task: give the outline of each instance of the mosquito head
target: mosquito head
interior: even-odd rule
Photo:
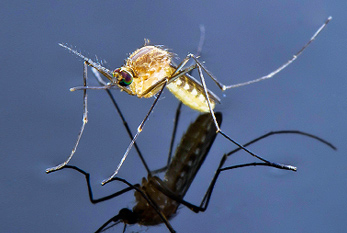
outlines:
[[[124,87],[126,87],[130,85],[133,81],[133,76],[134,78],[133,72],[130,68],[122,67],[121,68],[115,69],[112,73],[113,76],[117,85]]]
[[[125,208],[121,209],[119,212],[119,214],[115,217],[118,217],[118,219],[126,224],[133,224],[138,223],[139,219],[138,220],[138,215],[129,209]]]

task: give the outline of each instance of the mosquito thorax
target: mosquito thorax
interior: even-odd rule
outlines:
[[[123,86],[129,86],[133,81],[133,76],[134,78],[133,72],[130,68],[120,67],[122,68],[118,68],[113,71],[112,74],[115,79],[115,81],[118,85]]]

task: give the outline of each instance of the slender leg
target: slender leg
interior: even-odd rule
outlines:
[[[179,102],[176,112],[175,117],[174,123],[174,127],[172,135],[172,137],[169,150],[167,163],[166,168],[170,164],[172,156],[173,148],[176,136],[177,128],[180,116],[182,104],[182,102]]]
[[[111,180],[116,180],[121,182],[125,184],[130,187],[128,187],[123,189],[117,192],[107,196],[101,198],[95,199],[94,200],[92,189],[90,183],[90,174],[79,168],[75,166],[67,165],[62,168],[63,169],[72,169],[84,175],[85,177],[88,189],[89,198],[92,203],[95,204],[108,200],[121,195],[129,191],[134,190],[135,190],[140,193],[143,197],[148,203],[148,204],[152,206],[157,213],[162,219],[165,224],[170,231],[171,232],[175,232],[168,220],[160,210],[160,209],[152,199],[146,195],[146,194],[141,188],[139,184],[135,184],[135,185],[130,183],[124,179],[116,177]],[[117,215],[112,218],[100,227],[97,231],[97,232],[103,229],[110,223],[114,221],[116,220],[114,219],[121,220],[121,216]]]
[[[309,137],[318,141],[324,144],[334,150],[336,150],[336,147],[329,142],[319,137],[305,132],[294,130],[283,130],[279,131],[272,131],[253,140],[243,145],[246,147],[258,141],[266,138],[273,135],[288,134],[298,134],[304,136]],[[206,193],[203,199],[201,206],[204,206],[203,203],[205,203],[205,210],[206,209],[216,181],[221,171],[229,170],[240,167],[245,167],[245,165],[239,165],[222,168],[228,156],[232,155],[240,150],[240,148],[238,148],[224,155],[222,159],[214,177],[207,192]],[[246,166],[263,165],[267,164],[268,166],[272,166],[272,165],[265,163],[251,163]]]
[[[207,207],[214,187],[216,182],[219,175],[222,171],[230,170],[236,168],[251,166],[255,166],[259,165],[264,166],[270,166],[278,168],[278,167],[271,165],[273,164],[263,163],[251,163],[231,166],[222,168],[228,156],[232,155],[240,150],[240,148],[238,148],[224,155],[216,172],[214,178],[213,178],[200,206],[202,208],[205,210]],[[297,134],[311,138],[316,140],[324,144],[334,150],[336,150],[336,147],[329,142],[319,137],[305,132],[294,130],[283,130],[279,131],[272,131],[253,140],[243,145],[246,147],[258,141],[266,138],[273,135],[288,134]]]
[[[331,15],[324,23],[314,34],[308,42],[290,59],[278,68],[267,75],[244,83],[241,83],[233,85],[225,85],[218,81],[212,74],[212,73],[207,70],[206,67],[195,59],[197,62],[202,68],[211,78],[217,85],[220,89],[224,91],[224,90],[228,89],[242,86],[247,85],[258,82],[263,80],[268,79],[273,77],[287,67],[299,57],[303,52],[317,37],[332,19]]]
[[[117,111],[118,115],[119,115],[128,134],[132,141],[133,135],[124,116],[117,103],[114,97],[109,89],[105,89]],[[137,142],[134,142],[134,146],[148,174],[151,174],[151,172],[140,150],[136,143]],[[92,68],[93,73],[97,80],[101,85],[105,86],[107,85],[102,79],[99,72],[94,68]]]
[[[207,69],[201,62],[197,60],[197,55],[196,57],[192,54],[188,54],[186,58],[183,60],[177,68],[177,70],[173,73],[171,79],[170,77],[169,83],[193,69],[197,68],[198,64],[208,75],[216,84],[220,89],[224,91],[224,90],[236,87],[247,85],[267,79],[274,77],[274,76],[287,67],[299,57],[303,52],[317,37],[326,26],[331,21],[332,17],[330,16],[325,22],[314,34],[308,42],[290,59],[285,63],[281,66],[267,75],[247,82],[233,85],[225,85],[218,81],[216,77],[209,71]],[[196,60],[197,65],[193,65],[188,67],[189,68],[183,69],[183,68],[187,63],[190,58],[194,58],[195,62]],[[151,89],[150,89],[149,93],[152,89]],[[146,93],[143,94],[147,94],[147,92]]]
[[[178,107],[177,106],[174,122],[174,126],[171,139],[170,146],[168,154],[168,157],[167,164],[163,167],[152,171],[152,175],[162,172],[166,171],[171,161],[173,149],[174,144],[176,136],[177,129],[178,123],[180,116],[182,104],[182,102],[179,102]]]
[[[186,206],[194,212],[198,213],[199,212],[203,212],[207,209],[212,193],[214,187],[219,176],[221,172],[237,168],[255,166],[264,166],[275,167],[280,169],[284,169],[286,168],[281,168],[273,165],[273,163],[259,162],[249,163],[236,165],[232,166],[224,167],[223,166],[228,157],[242,149],[238,148],[228,153],[223,156],[212,180],[199,206],[193,204],[184,200],[183,199],[164,187],[164,185],[161,185],[159,180],[158,184],[155,184],[157,189],[159,190],[172,199]],[[266,138],[273,135],[286,134],[297,134],[312,138],[324,144],[334,150],[337,148],[329,142],[319,137],[305,132],[294,130],[283,130],[281,131],[273,131],[259,137],[243,145],[245,147],[246,147],[258,141]]]
[[[75,166],[70,165],[66,165],[63,169],[72,169],[84,175],[86,180],[88,191],[90,202],[93,204],[95,204],[112,199],[112,198],[117,197],[125,193],[134,189],[136,189],[133,187],[139,187],[139,184],[136,184],[123,189],[117,192],[107,196],[95,199],[94,200],[93,193],[90,182],[90,174],[79,168]]]
[[[66,161],[54,167],[46,169],[46,173],[49,173],[60,169],[67,165],[72,158],[75,153],[81,138],[85,128],[86,123],[87,125],[88,120],[87,113],[88,115],[87,104],[87,94],[86,89],[84,89],[83,92],[83,115],[82,126],[77,138],[77,140],[74,146],[70,155]],[[85,87],[87,86],[87,65],[85,61],[83,64],[83,82]]]
[[[167,84],[167,78],[166,81],[163,85],[151,107],[149,111],[144,119],[139,126],[135,135],[133,139],[129,145],[126,151],[117,167],[117,168],[113,174],[107,179],[106,179],[100,184],[104,185],[109,182],[113,178],[116,176],[119,170],[124,162],[130,151],[137,138],[142,131],[144,126],[156,104],[160,97],[163,91]]]

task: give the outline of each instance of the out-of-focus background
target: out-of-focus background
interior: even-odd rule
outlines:
[[[189,52],[195,53],[200,36],[199,25],[204,24],[207,38],[200,58],[217,78],[225,84],[233,84],[257,78],[274,70],[299,50],[330,15],[334,18],[325,30],[297,61],[273,79],[252,85],[222,92],[208,79],[208,87],[222,98],[222,104],[215,109],[223,113],[222,129],[242,144],[271,130],[297,129],[323,137],[337,146],[338,151],[334,151],[322,144],[302,136],[292,135],[276,136],[255,144],[251,149],[269,160],[297,166],[298,172],[280,171],[272,168],[260,167],[246,168],[225,172],[217,182],[209,207],[205,213],[196,214],[184,207],[180,208],[177,215],[170,221],[177,232],[340,232],[346,231],[347,203],[347,158],[346,153],[347,85],[346,78],[347,30],[346,1],[212,1],[208,3],[195,1],[5,1],[0,9],[1,54],[0,105],[1,116],[0,203],[0,232],[93,232],[122,208],[134,206],[133,191],[99,205],[92,205],[89,201],[84,178],[75,172],[66,170],[46,175],[45,169],[64,161],[70,153],[81,125],[82,115],[82,92],[69,92],[70,87],[82,85],[82,61],[58,46],[59,42],[70,44],[87,56],[105,61],[109,69],[120,67],[128,54],[144,44],[144,38],[150,39],[153,44],[165,45],[182,60]],[[89,121],[77,152],[70,163],[90,172],[95,197],[102,197],[126,186],[115,182],[103,187],[99,183],[113,172],[130,141],[105,91],[89,91]],[[171,135],[174,114],[178,101],[166,90],[137,141],[152,170],[165,163]],[[218,135],[205,163],[185,199],[199,204],[223,154],[236,147]],[[115,96],[134,132],[154,99],[139,99],[114,90]],[[118,175],[135,184],[147,174],[133,149]],[[178,139],[198,114],[185,107],[182,114]],[[246,153],[240,152],[227,161],[228,165],[256,160]],[[168,232],[164,225],[153,227],[129,226],[128,231]],[[119,225],[108,232],[122,232],[123,226]],[[90,83],[96,85],[90,71]]]

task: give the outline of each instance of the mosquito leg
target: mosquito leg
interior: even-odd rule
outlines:
[[[92,67],[91,69],[94,75],[94,76],[99,84],[102,86],[106,86],[107,84],[101,77],[99,72],[97,71],[98,70]]]
[[[72,169],[84,175],[87,183],[89,198],[92,203],[95,204],[108,200],[121,195],[131,190],[135,190],[141,194],[144,198],[154,209],[161,218],[171,232],[175,232],[171,225],[155,203],[151,198],[146,195],[142,189],[141,189],[139,184],[134,185],[130,183],[124,179],[120,178],[117,177],[112,179],[112,181],[116,180],[121,182],[125,184],[130,187],[128,187],[123,189],[115,193],[101,198],[95,199],[93,198],[93,194],[92,189],[90,183],[90,174],[79,168],[75,166],[67,165],[61,169],[69,168],[67,169]],[[104,224],[103,225],[100,229],[102,229],[105,227],[114,220],[112,220],[118,216],[115,216]]]
[[[208,189],[200,205],[200,206],[191,203],[186,201],[176,194],[167,188],[165,188],[165,186],[161,180],[157,179],[158,183],[154,183],[155,187],[161,192],[167,196],[171,199],[174,200],[190,209],[191,210],[196,213],[203,212],[206,210],[212,193],[214,186],[219,175],[222,171],[240,167],[257,166],[259,165],[264,166],[268,166],[273,167],[273,165],[262,162],[263,163],[252,163],[236,165],[231,167],[223,168],[221,168],[223,162],[224,163],[227,157],[225,154],[223,157],[220,165],[216,172],[214,179],[212,180]]]
[[[275,167],[280,169],[282,169],[278,167],[268,163],[250,163],[238,165],[231,166],[222,168],[228,156],[229,156],[241,150],[241,148],[238,148],[228,153],[223,156],[220,162],[220,164],[217,170],[202,201],[200,206],[201,210],[202,211],[206,210],[214,187],[219,175],[222,171],[229,170],[242,167],[253,166],[268,166]],[[266,138],[270,136],[284,134],[296,134],[308,137],[316,140],[324,144],[334,150],[336,150],[336,147],[329,142],[315,135],[310,134],[305,132],[294,130],[283,130],[279,131],[272,131],[257,138],[243,145],[246,147],[258,141]]]
[[[243,145],[246,147],[260,140],[268,137],[273,135],[288,134],[296,134],[308,137],[316,140],[324,144],[334,150],[337,150],[335,146],[329,142],[315,135],[300,131],[296,130],[281,130],[277,131],[271,131],[249,142]],[[227,156],[228,156],[242,149],[240,148],[236,148],[236,149],[228,153]]]
[[[183,58],[183,61],[179,64],[174,72],[175,73],[172,73],[171,77],[175,77],[175,79],[177,75],[177,79],[179,77],[178,73],[182,70],[185,65],[186,65],[190,58],[189,56],[186,56],[184,60]],[[192,70],[196,68],[196,67],[193,68],[189,70],[186,70],[186,68],[184,72],[180,72],[183,73],[185,73],[181,75],[184,75],[186,73],[188,73]],[[193,66],[188,66],[191,67]]]
[[[225,90],[228,89],[242,86],[247,85],[258,82],[263,80],[268,79],[273,77],[287,67],[299,57],[303,52],[317,37],[332,19],[331,15],[324,23],[314,34],[308,42],[290,59],[278,68],[267,75],[254,80],[249,81],[247,82],[228,86],[223,84],[216,79],[212,74],[211,72],[207,70],[205,66],[195,58],[194,59],[211,78],[221,90]]]
[[[216,129],[216,133],[219,133],[221,130],[215,116],[213,109],[212,109],[208,93],[204,77],[203,76],[202,69],[201,71],[201,66],[198,66],[198,71],[200,79],[200,80],[202,83],[203,88],[205,97],[207,101],[208,107],[212,117],[215,124]],[[194,56],[193,58],[195,58]]]
[[[165,171],[169,165],[171,160],[176,133],[179,119],[181,111],[182,103],[180,100],[178,107],[177,106],[174,122],[174,127],[171,139],[171,141],[168,156],[167,164],[165,167],[152,171],[152,174],[156,174]],[[205,29],[204,25],[201,25],[199,26],[200,30],[200,37],[196,54],[197,58],[201,53],[202,49],[205,39]],[[192,74],[193,69],[188,72],[189,75],[193,75]]]
[[[87,113],[88,115],[87,104],[87,93],[85,88],[83,91],[83,115],[82,126],[77,138],[77,140],[74,146],[70,155],[66,161],[54,167],[46,169],[46,173],[50,173],[50,172],[58,170],[62,168],[69,163],[69,162],[75,153],[81,138],[85,128],[86,123],[87,125],[88,120]],[[83,64],[83,80],[84,86],[87,86],[87,64],[85,61]]]
[[[178,107],[177,106],[174,122],[174,126],[171,139],[169,151],[168,156],[167,164],[165,167],[152,171],[152,175],[165,171],[168,167],[171,161],[173,149],[174,144],[177,130],[178,123],[181,111],[182,103],[183,102],[179,102]]]
[[[118,115],[119,115],[128,134],[131,140],[133,137],[133,135],[128,124],[116,101],[114,97],[109,89],[105,89],[117,111]],[[136,142],[134,142],[134,146],[148,174],[150,174],[152,173],[149,168]],[[102,79],[100,76],[100,73],[94,68],[92,68],[93,73],[97,80],[101,85],[106,85],[106,84]]]
[[[80,173],[85,176],[86,181],[88,189],[89,198],[91,203],[94,204],[100,203],[101,202],[106,201],[113,198],[121,195],[125,193],[134,189],[133,187],[128,187],[110,195],[101,198],[95,199],[94,200],[93,193],[90,182],[90,174],[79,168],[75,166],[69,165],[67,165],[62,168],[63,169],[72,169]],[[138,183],[137,185],[136,183],[135,187],[139,187]]]
[[[172,135],[172,137],[169,150],[168,156],[167,167],[170,164],[173,150],[173,148],[175,140],[177,129],[178,124],[180,116],[182,104],[182,102],[179,102],[178,107],[177,106],[174,122],[174,127]]]
[[[112,178],[116,176],[125,160],[129,153],[132,147],[140,133],[141,133],[144,126],[149,116],[154,108],[162,93],[167,84],[167,79],[158,93],[158,94],[149,111],[139,126],[137,130],[137,132],[133,138],[127,149],[115,171],[109,178],[102,181],[102,185],[104,185],[109,182]]]
[[[237,168],[253,166],[265,166],[274,167],[278,168],[278,167],[268,163],[262,162],[258,162],[242,164],[227,167],[223,167],[224,164],[228,157],[242,149],[238,148],[234,150],[223,156],[213,178],[199,206],[186,201],[165,187],[165,185],[160,179],[156,179],[156,183],[153,183],[157,189],[172,199],[187,207],[196,213],[200,212],[204,212],[207,208],[212,194],[213,189],[219,176],[222,171],[229,170]],[[319,137],[305,132],[294,130],[282,130],[280,131],[273,131],[259,137],[245,144],[244,143],[244,147],[248,146],[258,141],[273,135],[286,134],[297,134],[312,138],[318,141],[335,150],[336,150],[335,146],[334,146],[329,142]]]
[[[296,171],[296,167],[289,165],[280,164],[271,162],[257,155],[251,151],[244,147],[239,143],[233,139],[231,138],[221,130],[217,121],[213,110],[211,107],[211,105],[204,77],[203,76],[202,70],[200,65],[198,65],[198,68],[199,76],[203,86],[205,97],[207,101],[211,115],[212,115],[216,128],[217,129],[216,132],[221,134],[222,135],[227,139],[236,145],[240,148],[248,153],[264,162],[265,162],[279,168],[284,169]],[[196,61],[198,60],[194,57],[193,58],[197,60]]]

